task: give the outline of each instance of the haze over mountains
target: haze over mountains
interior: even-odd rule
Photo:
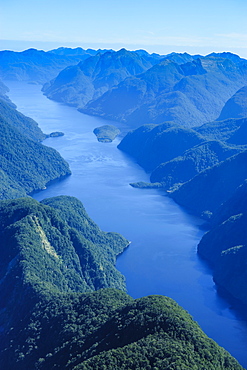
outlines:
[[[212,264],[215,282],[240,302],[247,304],[246,200],[247,158],[247,112],[246,107],[247,61],[231,53],[213,53],[205,57],[174,53],[164,56],[149,54],[143,50],[131,51],[91,50],[60,48],[47,52],[30,49],[21,53],[6,51],[0,52],[0,76],[5,82],[0,82],[1,178],[0,199],[11,199],[0,202],[1,238],[0,288],[2,297],[0,315],[0,359],[6,365],[6,369],[49,368],[89,369],[170,368],[242,369],[240,365],[220,347],[206,337],[188,315],[169,298],[155,296],[134,300],[125,293],[124,277],[114,268],[116,257],[129,243],[119,234],[102,232],[87,215],[81,203],[73,197],[52,198],[39,203],[28,197],[31,192],[42,189],[51,181],[70,174],[69,166],[56,151],[40,144],[46,137],[34,121],[18,112],[6,96],[8,79],[44,84],[43,91],[51,99],[77,107],[82,112],[120,121],[133,130],[124,137],[118,147],[127,153],[150,174],[151,185],[159,186],[180,205],[206,220],[210,229],[199,244],[198,253]]]
[[[51,84],[44,87],[44,92],[49,98],[76,106],[85,113],[104,117],[110,119],[125,122],[134,127],[147,123],[161,123],[165,121],[172,121],[187,127],[196,126],[211,120],[217,119],[226,101],[239,89],[247,84],[247,62],[235,55],[230,53],[211,54],[205,57],[173,53],[160,59],[148,58],[146,54],[141,55],[142,61],[138,52],[128,52],[123,49],[118,52],[112,52],[88,59],[84,62],[61,72]],[[106,64],[106,54],[112,64]],[[121,63],[119,65],[119,58],[123,58]],[[130,61],[133,69],[129,69]]]
[[[56,77],[59,72],[68,66],[75,64],[97,53],[105,52],[100,50],[96,51],[91,49],[85,50],[81,48],[72,49],[68,48],[60,48],[46,52],[42,51],[44,50],[29,49],[22,52],[16,52],[8,50],[0,51],[0,79],[5,80],[16,80],[25,81],[42,84]]]
[[[55,100],[64,102],[77,107],[84,107],[86,103],[93,99],[96,99],[117,84],[122,81],[127,77],[142,73],[151,67],[156,59],[152,60],[150,56],[146,59],[146,55],[140,56],[139,54],[130,52],[124,49],[123,49],[118,52],[107,52],[103,54],[98,54],[82,62],[75,66],[68,68],[61,72],[55,80],[51,82],[51,85],[45,85],[44,90],[47,96]]]

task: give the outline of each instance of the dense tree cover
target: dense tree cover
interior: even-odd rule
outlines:
[[[172,198],[180,204],[194,212],[195,214],[206,217],[213,214],[221,204],[229,199],[240,185],[245,181],[247,174],[247,150],[244,151],[231,157],[220,163],[200,173],[171,193]]]
[[[1,138],[0,145],[0,176],[1,180],[0,189],[0,199],[5,199],[14,198],[27,195],[34,191],[43,189],[51,181],[67,176],[71,173],[67,163],[56,150],[38,143],[46,137],[39,128],[36,122],[20,113],[5,101],[0,98],[0,134]]]
[[[118,148],[126,152],[130,155],[134,157],[137,161],[145,170],[150,171],[154,170],[159,165],[183,154],[188,149],[198,144],[202,143],[205,139],[198,133],[191,129],[175,126],[169,123],[165,123],[160,125],[145,125],[127,134],[118,146]]]
[[[43,141],[46,137],[46,136],[41,130],[38,126],[37,122],[36,122],[32,119],[28,117],[27,117],[15,109],[15,108],[10,106],[7,102],[1,99],[0,100],[0,122],[3,122],[17,129],[22,134],[34,141],[39,142]]]
[[[0,101],[3,101],[9,104],[10,106],[14,108],[16,107],[14,103],[12,103],[8,96],[6,94],[9,90],[9,89],[0,79]]]
[[[247,303],[247,293],[246,289],[247,283],[247,272],[246,268],[247,262],[247,235],[246,231],[247,215],[247,184],[246,180],[233,194],[228,200],[221,204],[214,214],[211,220],[211,228],[203,237],[198,246],[198,251],[201,256],[210,262],[213,269],[214,279],[219,286],[246,305]]]
[[[160,182],[165,189],[169,189],[177,187],[191,179],[199,173],[212,166],[219,163],[241,151],[241,149],[231,147],[219,141],[213,140],[215,141],[206,141],[187,150],[182,155],[160,165],[152,172],[150,178],[152,182]]]
[[[103,125],[103,126],[95,128],[94,131],[93,131],[97,138],[99,142],[112,142],[116,137],[116,136],[120,134],[120,130],[116,127],[112,125]]]
[[[63,196],[58,197],[47,198],[40,203],[48,205],[55,209],[60,215],[64,219],[65,219],[69,226],[75,229],[84,235],[85,238],[101,248],[101,254],[104,255],[113,263],[115,263],[115,256],[121,253],[128,242],[120,234],[112,232],[102,232],[96,224],[90,219],[85,210],[81,202],[77,199],[73,197]],[[113,250],[114,256],[112,253]]]
[[[216,54],[198,58],[183,64],[178,64],[171,60],[166,59],[157,64],[143,73],[135,76],[128,77],[116,86],[107,91],[100,97],[96,97],[87,104],[83,110],[83,112],[104,117],[113,120],[125,122],[133,127],[137,127],[141,124],[152,123],[161,123],[165,121],[173,121],[183,126],[190,127],[199,125],[218,118],[223,107],[227,100],[239,89],[247,83],[246,61],[239,58],[231,58],[232,54]]]
[[[71,197],[63,197],[50,198],[42,204],[30,198],[24,198],[0,202],[0,222],[2,226],[2,237],[4,241],[2,247],[2,254],[8,248],[6,257],[9,262],[15,260],[16,256],[21,254],[23,260],[15,262],[25,266],[23,272],[24,278],[31,279],[33,284],[50,287],[54,291],[88,291],[110,286],[125,289],[123,276],[114,268],[116,256],[128,245],[128,241],[117,233],[105,233],[100,230],[87,215],[80,201]],[[39,265],[42,260],[42,266]]]
[[[168,122],[158,125],[144,125],[126,135],[119,145],[119,149],[123,150],[132,156],[142,167],[151,172],[150,179],[155,186],[164,188],[175,201],[197,215],[206,219],[209,223],[210,231],[206,233],[199,245],[198,250],[199,254],[210,262],[213,267],[213,276],[218,285],[243,303],[247,304],[246,291],[247,281],[246,224],[246,184],[244,183],[247,178],[247,153],[246,149],[247,139],[247,118],[229,118],[222,121],[213,121],[192,129],[184,129]],[[140,182],[132,185],[139,188],[152,187],[148,184]],[[244,101],[243,94],[245,90],[241,88],[240,95]]]
[[[174,369],[243,369],[227,352],[206,336],[189,315],[170,298],[159,296],[151,296],[135,300],[119,289],[99,289],[110,287],[125,289],[123,278],[114,267],[115,258],[129,243],[119,234],[102,232],[88,216],[79,200],[72,197],[61,196],[44,200],[40,203],[30,198],[23,198],[0,202],[0,248],[1,260],[0,265],[1,293],[0,310],[0,362],[4,369],[82,369],[162,369],[168,367]]]
[[[241,130],[241,126],[243,130],[247,124],[247,118],[238,119],[234,118],[230,118],[222,121],[215,121],[207,123],[198,127],[192,128],[199,133],[204,136],[209,140],[219,140],[225,142],[234,143],[234,136],[238,136],[238,131]],[[242,135],[242,142],[236,142],[236,144],[242,144],[246,145],[246,138]]]
[[[145,169],[151,172],[150,178],[152,183],[160,183],[163,188],[170,191],[175,187],[177,187],[191,179],[199,173],[242,151],[243,147],[241,147],[210,138],[208,138],[206,128],[204,137],[195,130],[176,126],[169,122],[166,123],[158,125],[144,125],[133,131],[128,133],[120,143],[118,148],[126,152],[134,158]],[[235,126],[235,133],[239,127]]]
[[[116,85],[127,77],[143,72],[152,66],[149,53],[149,58],[146,58],[146,54],[142,55],[122,49],[117,52],[113,51],[109,51],[102,54],[100,53],[91,57],[75,66],[68,67],[64,70],[48,85],[44,86],[45,95],[54,100],[63,102],[70,105],[78,107],[84,107],[86,103],[92,99],[96,99],[109,89]]]
[[[31,193],[33,191],[42,189],[51,181],[70,174],[70,170],[67,162],[65,162],[57,151],[34,141],[21,134],[19,130],[2,120],[0,126],[0,133],[1,137],[0,148],[0,167],[2,176],[2,180],[0,188],[0,199],[6,199]]]

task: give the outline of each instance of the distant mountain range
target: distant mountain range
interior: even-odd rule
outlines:
[[[161,123],[165,121],[172,121],[186,127],[196,126],[218,118],[225,103],[238,90],[247,84],[247,61],[231,53],[214,53],[205,57],[174,53],[158,58],[140,51],[129,52],[123,49],[118,52],[110,52],[92,57],[74,67],[69,68],[61,72],[56,79],[44,87],[44,92],[49,98],[69,104],[79,108],[83,113],[100,116],[112,120],[124,122],[133,127],[139,126],[146,123]],[[111,63],[105,62],[106,58],[110,59]],[[120,54],[123,59],[119,64]],[[130,71],[130,63],[133,67]]]
[[[5,50],[6,51],[0,51],[0,79],[5,80],[10,80],[27,81],[29,82],[43,84],[56,77],[59,72],[68,66],[75,64],[93,55],[97,51],[90,50],[86,51],[80,48],[76,49],[61,48],[47,52],[42,51],[44,50],[29,49],[22,52],[17,52]]]
[[[96,99],[114,86],[115,86],[127,77],[141,73],[152,67],[153,63],[157,62],[157,58],[153,58],[147,53],[141,53],[141,55],[122,49],[118,52],[110,51],[103,54],[98,54],[91,57],[75,66],[69,67],[61,72],[50,84],[46,84],[43,89],[46,95],[51,99],[63,102],[70,105],[78,107],[82,107],[91,100]]]

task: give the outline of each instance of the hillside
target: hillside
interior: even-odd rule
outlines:
[[[193,129],[197,132],[204,136],[209,140],[219,140],[231,143],[231,139],[242,125],[245,127],[247,123],[247,118],[235,119],[237,118],[231,118],[221,121],[215,121],[206,123],[198,127],[194,127]],[[246,139],[243,136],[242,140]]]
[[[247,152],[245,149],[244,151],[231,157],[220,163],[200,173],[189,181],[185,183],[178,189],[171,193],[171,197],[177,202],[199,216],[208,216],[212,215],[222,203],[229,199],[240,185],[244,182],[247,177]]]
[[[96,99],[108,90],[123,80],[127,77],[144,72],[153,65],[149,60],[150,59],[135,53],[122,49],[117,52],[109,51],[103,54],[99,53],[76,65],[67,68],[60,73],[51,83],[44,86],[43,91],[48,98],[78,107],[84,107],[87,102],[93,99]]]
[[[5,123],[12,127],[17,129],[23,135],[32,140],[36,142],[40,142],[44,140],[46,136],[41,130],[38,126],[37,122],[30,118],[24,115],[11,106],[4,100],[0,98],[0,119],[2,123]]]
[[[222,110],[218,119],[219,120],[224,120],[230,118],[243,118],[247,117],[247,86],[244,86],[233,95],[225,104]]]
[[[246,292],[247,276],[246,266],[247,262],[247,232],[246,234],[247,216],[246,211],[243,213],[237,214],[232,210],[234,215],[231,216],[222,223],[215,226],[204,235],[198,246],[198,251],[199,255],[208,261],[211,265],[213,269],[213,277],[218,286],[237,300],[246,305],[247,303],[247,296]]]
[[[206,141],[187,150],[182,155],[162,164],[155,168],[150,177],[151,182],[153,183],[157,182],[162,183],[164,189],[169,189],[175,186],[174,185],[178,186],[188,181],[201,172],[240,152],[241,149],[231,147],[219,141]]]
[[[27,195],[34,191],[43,189],[50,181],[59,179],[71,173],[68,165],[58,152],[51,148],[44,146],[38,142],[42,140],[46,137],[38,127],[37,123],[31,119],[26,117],[17,111],[4,101],[0,99],[0,133],[1,137],[0,148],[0,175],[1,179],[0,190],[0,199],[5,199],[14,198]]]
[[[138,164],[140,164],[145,170],[150,171],[154,170],[159,165],[181,155],[190,148],[201,143],[205,140],[201,135],[191,129],[175,126],[171,123],[168,122],[160,125],[144,125],[135,130],[128,133],[123,139],[117,147],[133,157],[134,157]]]
[[[228,55],[217,54],[204,57],[199,57],[192,61],[182,64],[166,59],[157,64],[145,72],[135,76],[129,77],[114,87],[98,98],[94,97],[82,110],[85,113],[104,117],[108,119],[125,122],[133,127],[137,127],[141,124],[152,123],[161,123],[165,121],[172,121],[186,127],[197,126],[218,118],[223,107],[226,102],[234,93],[245,85],[247,81],[246,64],[245,60],[236,60]]]
[[[30,198],[5,201],[0,202],[1,242],[0,251],[1,255],[0,274],[1,279],[0,326],[0,361],[5,370],[44,369],[64,368],[73,369],[147,369],[182,368],[231,370],[243,369],[230,355],[204,334],[188,313],[167,297],[151,296],[134,300],[125,293],[115,289],[101,289],[95,292],[93,290],[108,286],[124,289],[123,278],[114,267],[116,254],[125,248],[128,242],[118,234],[104,233],[88,218],[81,203],[73,197],[55,197],[40,203]]]
[[[198,246],[198,251],[199,255],[209,261],[213,269],[213,277],[218,286],[229,294],[243,303],[247,304],[246,286],[247,282],[246,266],[247,262],[247,255],[246,251],[247,239],[246,227],[247,217],[246,211],[247,207],[246,201],[247,197],[247,184],[245,179],[243,184],[238,187],[231,197],[224,202],[216,211],[210,221],[210,229],[203,237]]]

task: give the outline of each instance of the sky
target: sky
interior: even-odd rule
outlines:
[[[0,50],[6,49],[20,51],[32,47],[39,49],[48,50],[61,46],[99,49],[110,48],[117,50],[123,47],[129,50],[144,49],[151,53],[167,54],[174,51],[205,55],[211,52],[230,51],[247,59],[247,0],[116,0],[0,0]]]

